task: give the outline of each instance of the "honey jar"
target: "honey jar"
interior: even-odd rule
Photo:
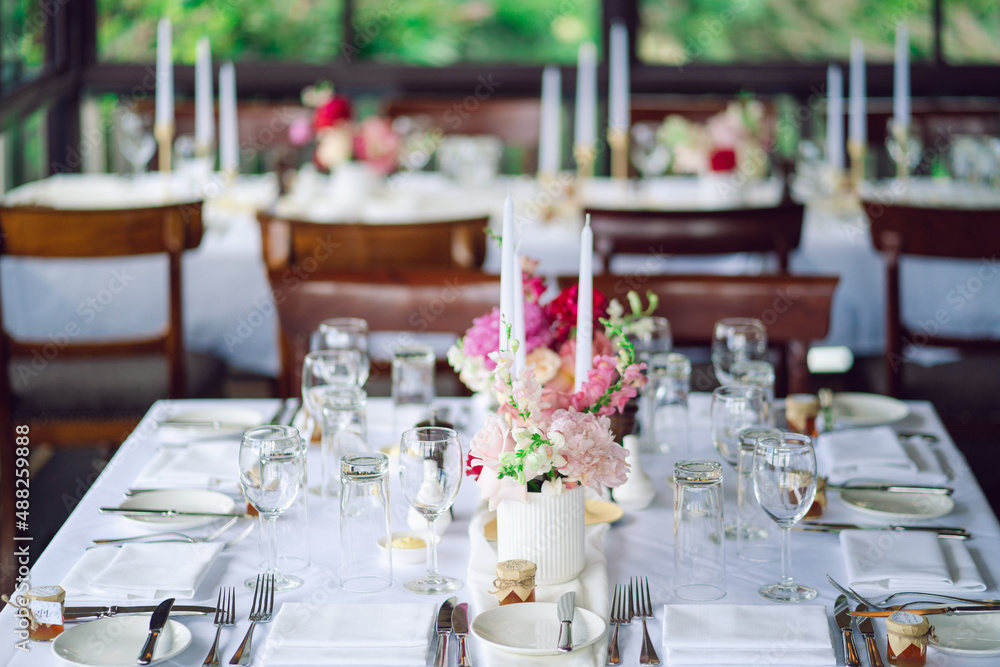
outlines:
[[[496,595],[501,606],[515,603],[535,601],[535,581],[536,565],[532,562],[526,560],[517,559],[498,562],[496,566],[496,577],[493,583],[495,590],[489,592]]]
[[[14,605],[24,610],[24,614],[28,621],[28,638],[33,641],[46,642],[51,641],[61,634],[64,628],[64,610],[65,592],[63,588],[54,585],[32,588],[18,598]]]
[[[819,400],[816,396],[808,394],[791,394],[786,397],[786,420],[789,430],[815,438],[818,436],[817,419],[820,407]]]
[[[929,639],[933,632],[933,628],[923,616],[907,612],[897,611],[892,614],[886,619],[887,641],[887,657],[890,664],[899,667],[922,667],[926,661],[926,650]]]
[[[807,519],[816,519],[822,516],[827,504],[827,494],[826,490],[827,484],[827,478],[823,476],[817,476],[816,491],[814,501],[804,518]]]

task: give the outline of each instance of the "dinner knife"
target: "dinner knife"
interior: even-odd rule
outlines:
[[[954,489],[947,487],[909,485],[886,483],[838,484],[832,484],[828,483],[826,488],[841,491],[879,491],[899,493],[922,493],[948,495],[953,495]]]
[[[176,599],[170,598],[160,603],[150,618],[149,633],[145,643],[137,659],[137,663],[141,665],[147,665],[152,662],[155,645],[162,631],[168,620],[171,608]]]
[[[452,622],[454,632],[459,642],[459,654],[458,667],[471,667],[471,663],[468,652],[467,645],[467,637],[469,633],[468,614],[468,603],[460,603],[454,609],[452,613]]]
[[[572,626],[575,610],[575,592],[570,591],[563,594],[560,598],[557,604],[557,614],[560,621],[560,629],[557,650],[561,652],[568,652],[572,651]]]
[[[218,421],[197,421],[175,420],[161,420],[154,423],[159,427],[166,427],[178,429],[192,429],[231,430],[245,430],[251,428],[256,425],[245,423]]]
[[[905,612],[921,615],[935,615],[939,614],[956,615],[987,613],[991,612],[996,613],[1000,612],[1000,607],[992,605],[974,605],[972,606],[950,606],[930,608],[906,608]],[[901,609],[897,608],[892,608],[890,609],[870,611],[859,611],[849,612],[850,615],[856,617],[887,617]]]
[[[106,606],[69,606],[65,607],[63,616],[65,621],[79,621],[116,616],[151,613],[156,610],[158,606],[130,606],[108,605]],[[212,606],[179,605],[171,607],[171,614],[179,616],[214,614],[217,609]]]
[[[145,515],[166,517],[189,516],[235,518],[255,518],[251,515],[246,513],[232,512],[218,512],[186,511],[171,509],[137,508],[109,507],[101,507],[99,511],[103,514],[107,513],[124,514]]]
[[[875,638],[873,621],[867,617],[856,617],[855,620],[859,632],[861,633],[865,640],[869,663],[870,667],[884,667]],[[868,607],[863,604],[859,604],[854,611],[867,611]]]
[[[838,532],[844,530],[880,530],[903,531],[916,531],[935,532],[941,537],[947,537],[965,539],[972,536],[966,529],[955,527],[903,525],[863,525],[843,523],[803,522],[792,527],[793,530],[820,532]]]
[[[835,618],[838,627],[841,631],[843,642],[845,657],[845,663],[847,667],[861,667],[861,663],[853,639],[853,620],[849,612],[848,601],[846,595],[841,595],[836,598],[834,610]]]
[[[437,638],[436,642],[434,663],[435,667],[446,667],[448,653],[447,650],[448,639],[452,630],[452,616],[457,598],[453,596],[443,602],[438,613],[436,625],[436,632]]]

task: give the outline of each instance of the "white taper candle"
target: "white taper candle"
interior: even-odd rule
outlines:
[[[231,61],[220,66],[219,79],[220,134],[219,138],[220,168],[224,173],[236,173],[239,169],[239,155],[238,122],[235,70]]]
[[[574,391],[580,391],[583,383],[587,380],[588,371],[592,368],[593,360],[592,346],[593,342],[593,271],[592,267],[593,251],[593,234],[588,213],[581,235],[580,262],[578,289],[575,368]]]
[[[155,124],[162,127],[172,126],[174,122],[174,101],[171,21],[167,18],[161,18],[158,24],[156,53]]]
[[[827,161],[829,166],[836,171],[842,171],[845,163],[844,148],[843,123],[844,110],[843,105],[843,77],[841,67],[834,65],[829,65],[827,75]]]
[[[542,174],[555,174],[561,169],[561,74],[559,68],[552,66],[544,68],[541,91],[541,110],[538,167],[538,172]]]
[[[508,351],[510,337],[514,323],[514,247],[516,242],[514,236],[514,205],[509,192],[504,203],[501,240],[501,289],[500,302],[499,345],[500,351]]]
[[[596,48],[594,44],[589,42],[580,45],[578,53],[577,83],[575,117],[575,146],[594,146],[596,138],[596,118],[597,96],[596,63]]]
[[[630,83],[628,49],[628,33],[625,24],[621,22],[616,22],[610,27],[609,47],[609,130],[627,131],[630,125],[630,106],[629,97]]]
[[[215,138],[214,103],[211,50],[209,37],[203,37],[197,43],[195,80],[195,144],[200,147],[207,147],[212,145]]]
[[[866,74],[865,53],[863,43],[858,39],[853,39],[851,43],[850,62],[850,88],[849,111],[849,139],[863,146],[867,141],[866,92]]]
[[[911,118],[910,105],[909,48],[908,30],[905,23],[899,23],[897,27],[895,42],[894,81],[893,121],[904,127],[909,127]]]

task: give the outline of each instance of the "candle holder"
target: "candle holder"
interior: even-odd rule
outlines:
[[[577,166],[577,178],[580,180],[585,180],[593,177],[597,151],[592,144],[585,144],[581,143],[575,145],[573,151],[574,158]]]
[[[627,180],[628,176],[628,134],[627,129],[613,128],[608,129],[608,143],[611,148],[611,174],[612,178],[623,182]]]
[[[154,136],[158,145],[158,160],[159,170],[165,173],[169,173],[172,168],[172,145],[174,133],[174,123],[159,123],[154,126]]]
[[[916,167],[919,162],[921,147],[919,140],[910,134],[911,126],[898,123],[894,120],[889,120],[889,135],[887,139],[887,148],[892,158],[896,161],[897,171],[897,178],[904,187],[908,184],[910,170]]]
[[[848,152],[850,160],[850,187],[853,192],[859,193],[861,184],[864,179],[866,148],[865,143],[858,140],[848,140]]]
[[[210,142],[196,142],[194,146],[194,156],[197,158],[209,158],[213,156],[214,152],[214,145]]]

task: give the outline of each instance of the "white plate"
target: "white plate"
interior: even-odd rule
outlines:
[[[121,503],[118,507],[128,509],[157,509],[200,512],[233,513],[237,504],[231,497],[215,491],[191,489],[192,490],[178,490],[149,491],[132,496]],[[168,525],[174,528],[196,527],[217,521],[222,517],[179,516],[169,517],[150,515],[138,515],[119,514],[122,518],[149,526],[159,526]]]
[[[150,614],[142,615],[108,617],[69,627],[54,640],[52,649],[56,656],[72,664],[105,667],[133,667],[148,635]],[[169,638],[163,635],[157,643],[152,663],[156,663],[171,659],[185,650],[192,642],[192,633],[185,625],[173,620],[168,620]]]
[[[936,615],[929,618],[934,628],[935,637],[931,639],[931,645],[941,652],[964,656],[981,657],[1000,656],[1000,613],[984,613],[958,616],[952,615]]]
[[[951,497],[943,494],[894,492],[873,490],[840,490],[840,497],[849,507],[863,513],[883,518],[902,519],[926,519],[944,516],[952,511],[955,503]]]
[[[833,395],[833,408],[835,424],[845,427],[863,427],[890,424],[901,420],[908,416],[910,411],[907,405],[901,401],[893,398],[877,394],[841,392]]]
[[[265,420],[259,412],[247,408],[219,406],[217,407],[194,408],[173,413],[166,420],[174,423],[161,423],[159,428],[177,433],[218,434],[224,434],[241,433],[248,428],[263,424]],[[209,426],[188,426],[185,422],[189,424],[212,423],[217,422],[228,426],[217,428]]]
[[[556,611],[558,605],[554,603],[527,602],[497,607],[481,613],[472,621],[471,632],[484,642],[504,651],[528,655],[554,655],[559,653],[557,647],[560,625]],[[607,624],[603,619],[587,609],[576,607],[572,631],[574,650],[588,646],[600,640],[606,632]]]

